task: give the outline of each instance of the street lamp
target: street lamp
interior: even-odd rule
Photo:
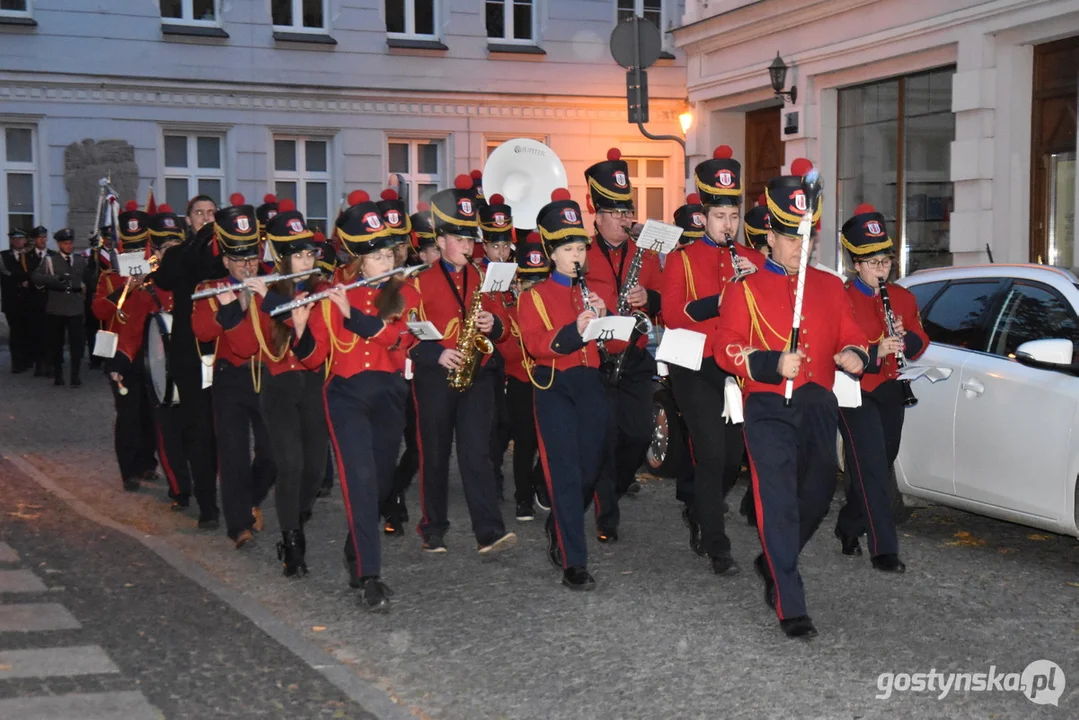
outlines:
[[[792,86],[788,92],[783,90],[786,83],[786,78],[788,67],[784,62],[777,50],[777,55],[768,68],[772,89],[777,97],[785,97],[791,104],[795,104],[797,99],[797,90],[796,86]]]
[[[688,134],[694,119],[692,111],[687,109],[678,116],[678,118],[683,134],[684,135]]]

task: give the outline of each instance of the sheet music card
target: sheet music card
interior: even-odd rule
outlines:
[[[511,289],[513,280],[519,266],[515,263],[492,262],[486,266],[484,282],[480,290],[481,293],[497,292],[507,292]]]
[[[677,328],[668,328],[663,333],[656,355],[657,360],[680,366],[695,371],[700,370],[702,363],[706,339],[706,335],[692,330]]]
[[[141,250],[137,252],[119,254],[117,266],[119,274],[123,277],[140,276],[148,274],[151,270],[149,261]]]
[[[637,245],[664,255],[670,253],[678,246],[678,242],[683,232],[679,226],[650,219],[645,222],[641,232],[636,241]]]
[[[837,368],[835,372],[835,377],[833,387],[833,391],[837,398],[839,407],[848,408],[856,408],[861,407],[862,401],[860,382],[857,378]]]
[[[944,367],[924,366],[908,366],[899,373],[898,378],[902,380],[915,380],[923,376],[932,383],[935,383],[950,377],[953,369]]]
[[[636,324],[636,319],[632,317],[614,316],[609,316],[590,320],[582,337],[583,341],[587,343],[593,340],[600,339],[607,341],[615,340],[628,341]]]
[[[406,324],[410,331],[421,341],[428,340],[432,340],[437,341],[443,339],[443,335],[431,321],[423,321],[421,322],[407,322]]]

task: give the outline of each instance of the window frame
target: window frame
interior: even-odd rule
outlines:
[[[202,27],[214,27],[218,28],[222,27],[221,10],[221,0],[213,0],[214,6],[214,20],[210,21],[193,18],[193,8],[194,0],[181,0],[183,17],[179,18],[160,17],[162,24],[171,25]]]
[[[393,174],[400,175],[407,184],[407,200],[409,214],[417,212],[416,206],[419,201],[419,185],[434,185],[440,189],[449,187],[449,137],[432,135],[414,136],[398,134],[387,134],[384,142],[386,178]],[[419,145],[436,145],[438,154],[439,173],[435,174],[418,172],[418,149]],[[388,147],[392,144],[407,144],[409,148],[409,173],[400,173],[390,168],[390,152]]]
[[[32,19],[33,15],[33,0],[25,0],[26,6],[26,10],[0,10],[0,18],[21,18]]]
[[[325,234],[330,235],[330,224],[336,220],[334,202],[336,196],[333,175],[333,137],[329,135],[301,135],[293,133],[273,133],[271,140],[273,148],[271,174],[273,191],[279,200],[283,199],[277,192],[277,182],[293,182],[296,186],[296,206],[310,226],[311,222],[307,205],[307,182],[324,182],[326,186],[326,215],[322,229]],[[296,145],[296,170],[281,170],[276,167],[276,143],[276,141],[294,141]],[[326,171],[309,171],[306,166],[307,160],[306,147],[307,141],[322,142],[326,144]]]
[[[22,122],[0,123],[0,236],[5,248],[9,247],[7,233],[11,228],[7,178],[9,174],[31,175],[32,200],[30,228],[39,223],[40,215],[39,210],[42,206],[39,166],[40,150],[38,146],[39,138],[38,129],[34,124]],[[7,139],[6,134],[9,129],[30,130],[31,161],[27,163],[7,160]]]
[[[168,201],[167,180],[186,179],[188,184],[186,202],[200,193],[199,180],[218,180],[221,184],[221,197],[217,198],[218,205],[226,204],[229,196],[228,178],[227,132],[217,129],[205,129],[186,127],[166,127],[161,127],[159,159],[160,172],[159,176],[162,198]],[[165,138],[170,136],[184,136],[187,140],[187,168],[180,168],[166,165],[165,152]],[[202,168],[198,166],[198,141],[200,137],[214,138],[218,140],[220,168]],[[183,208],[172,208],[179,213],[183,212]]]
[[[995,357],[1000,357],[988,351],[990,335],[990,320],[995,321],[1001,311],[1001,307],[1006,291],[1011,285],[1011,278],[1003,276],[986,276],[949,279],[945,285],[938,290],[930,301],[919,312],[923,327],[932,344],[960,351],[978,353]],[[996,281],[997,286],[981,317],[978,321],[977,326],[984,334],[982,340],[981,347],[977,348],[955,345],[936,339],[929,335],[929,317],[940,300],[951,287],[966,284],[982,284]]]
[[[661,36],[661,47],[663,51],[670,51],[673,47],[673,39],[667,31],[666,27],[669,23],[669,8],[671,0],[660,0],[660,24],[658,28]],[[644,0],[632,0],[634,5],[633,13],[639,17],[644,17]],[[619,7],[619,0],[615,0],[613,4],[614,6],[614,21],[615,25],[621,22],[619,15],[622,11]]]
[[[308,27],[303,25],[303,5],[306,0],[290,0],[292,7],[293,25],[279,25],[273,22],[273,9],[271,4],[270,10],[272,29],[276,32],[284,32],[318,34],[327,34],[330,28],[329,5],[329,0],[311,0],[322,3],[322,12],[323,24],[319,27]]]
[[[432,26],[433,32],[429,34],[415,32],[415,0],[399,0],[404,4],[405,32],[392,32],[386,29],[386,35],[389,39],[412,40],[441,40],[442,0],[432,0],[433,19]],[[383,16],[383,25],[386,26],[386,0],[380,0],[380,10]],[[484,0],[484,10],[487,5]]]
[[[520,0],[483,0],[485,28],[486,33],[486,9],[489,2],[500,2],[503,6],[503,30],[502,35],[495,37],[487,36],[488,43],[524,45],[538,45],[538,37],[537,28],[539,15],[538,10],[539,0],[528,0],[531,18],[531,36],[526,39],[513,37],[514,16],[512,11],[513,7]],[[510,12],[505,11],[508,6]]]
[[[638,164],[638,172],[645,170],[644,175],[640,177],[632,174],[626,175],[632,188],[637,191],[637,200],[635,207],[638,221],[643,222],[649,217],[642,214],[644,191],[649,188],[659,188],[663,190],[663,211],[660,217],[655,219],[664,222],[668,222],[668,218],[673,216],[673,209],[670,213],[666,210],[669,204],[667,181],[669,173],[669,157],[661,156],[627,155],[621,158],[628,163],[635,160]],[[647,161],[662,161],[663,173],[661,178],[647,178]]]

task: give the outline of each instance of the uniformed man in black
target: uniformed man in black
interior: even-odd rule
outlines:
[[[49,292],[43,287],[39,287],[31,281],[28,308],[29,340],[30,356],[34,366],[34,377],[46,377],[52,374],[51,358],[48,352],[48,326],[45,310]],[[28,272],[32,275],[39,265],[43,264],[48,254],[47,246],[48,232],[44,226],[37,226],[30,231],[31,245],[24,252]]]
[[[69,228],[64,228],[53,234],[59,250],[49,251],[43,263],[39,264],[32,274],[32,280],[35,285],[48,291],[46,309],[49,337],[49,349],[54,375],[54,385],[64,386],[63,367],[65,335],[68,343],[70,356],[70,383],[73,388],[81,387],[80,367],[85,346],[84,296],[89,275],[89,268],[85,257],[74,253],[74,232]]]
[[[33,363],[30,342],[30,274],[28,270],[26,245],[28,238],[26,232],[20,229],[13,229],[8,233],[10,248],[0,252],[0,306],[5,316],[9,329],[9,342],[11,353],[11,373],[20,373],[32,367]]]

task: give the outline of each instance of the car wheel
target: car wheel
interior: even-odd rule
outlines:
[[[684,471],[689,458],[685,432],[673,398],[668,389],[660,388],[654,393],[653,408],[653,431],[652,440],[646,455],[646,463],[650,473],[659,477],[679,477]]]

